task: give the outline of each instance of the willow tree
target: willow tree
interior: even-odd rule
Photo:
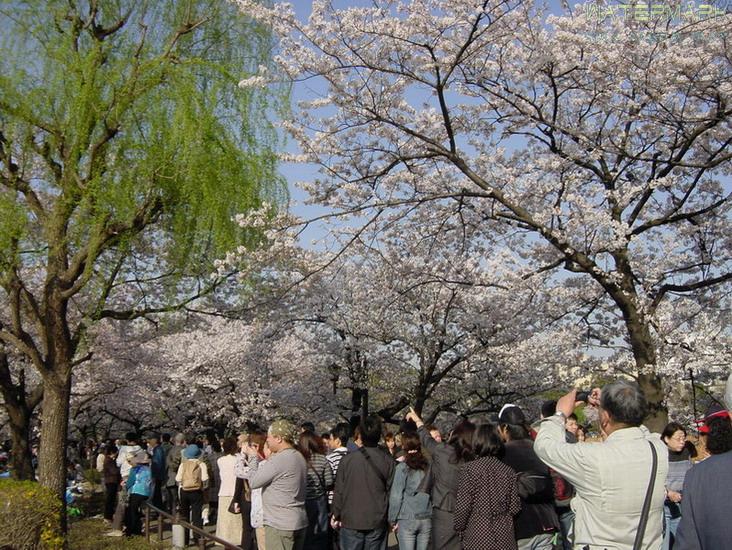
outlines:
[[[276,172],[276,134],[267,120],[281,103],[282,91],[242,89],[236,83],[271,62],[271,38],[265,30],[227,3],[216,0],[25,0],[0,7],[0,283],[4,292],[0,324],[0,343],[23,354],[42,375],[43,393],[39,482],[61,493],[65,485],[64,462],[73,367],[89,357],[83,350],[86,330],[99,318],[127,319],[180,306],[217,283],[185,285],[188,276],[212,272],[208,259],[243,238],[232,221],[233,214],[284,198],[284,187]]]

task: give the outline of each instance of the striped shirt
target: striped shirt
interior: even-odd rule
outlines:
[[[319,498],[325,495],[328,489],[333,487],[334,481],[334,477],[331,466],[325,456],[321,454],[314,453],[309,461],[307,471],[306,500],[310,500]]]
[[[345,447],[340,447],[335,449],[328,454],[326,458],[331,467],[333,475],[333,479],[335,479],[339,465],[344,456],[348,453],[348,449]],[[333,491],[328,491],[328,501],[331,505],[333,498]]]

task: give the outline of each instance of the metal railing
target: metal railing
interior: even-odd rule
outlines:
[[[152,511],[158,514],[157,530],[158,540],[162,542],[165,520],[169,521],[171,525],[180,525],[185,529],[189,529],[199,536],[198,543],[199,550],[205,550],[210,542],[223,546],[227,550],[241,550],[240,546],[232,544],[187,522],[182,520],[176,515],[172,515],[156,507],[149,502],[145,502],[145,535],[147,542],[150,542],[150,526],[151,520],[150,515]]]

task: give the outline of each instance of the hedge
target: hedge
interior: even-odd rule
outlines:
[[[50,490],[32,481],[17,481],[9,480],[0,480],[0,548],[10,548],[14,550],[38,549],[47,550],[62,549],[64,541],[60,526],[61,503],[57,496]]]

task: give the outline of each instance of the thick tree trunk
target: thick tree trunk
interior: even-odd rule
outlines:
[[[656,364],[657,360],[655,344],[651,334],[650,323],[647,315],[639,305],[640,301],[636,292],[632,267],[628,259],[627,250],[613,253],[617,271],[622,274],[622,279],[619,285],[605,283],[605,289],[621,310],[636,365],[636,379],[649,404],[649,412],[645,422],[646,426],[653,431],[661,433],[668,421],[668,412],[664,402],[664,394],[662,382],[656,371]]]
[[[6,403],[5,406],[9,416],[9,423],[11,431],[12,451],[12,473],[14,478],[20,480],[29,480],[33,479],[32,459],[32,454],[30,438],[31,419],[32,413],[26,410],[22,407],[16,407]]]
[[[25,371],[22,367],[18,373],[16,384],[11,373],[7,354],[0,350],[0,394],[3,399],[3,405],[7,413],[11,430],[13,477],[19,480],[33,479],[32,456],[30,441],[30,430],[33,413],[42,396],[42,386],[38,385],[27,394],[26,385]]]
[[[46,376],[45,381],[40,438],[39,457],[39,480],[42,485],[51,489],[65,502],[66,472],[66,448],[68,432],[69,409],[71,385],[71,368],[57,368],[55,372]],[[65,506],[61,516],[62,524],[65,531]]]
[[[664,394],[661,377],[654,372],[641,373],[637,378],[639,386],[644,393],[648,401],[650,408],[645,424],[653,432],[661,433],[668,422],[668,411],[664,403]]]
[[[662,381],[656,370],[656,351],[649,327],[636,309],[632,307],[624,312],[626,325],[636,365],[637,381],[649,404],[649,412],[645,422],[646,426],[652,431],[660,433],[668,422],[668,411],[664,403],[665,396]]]

